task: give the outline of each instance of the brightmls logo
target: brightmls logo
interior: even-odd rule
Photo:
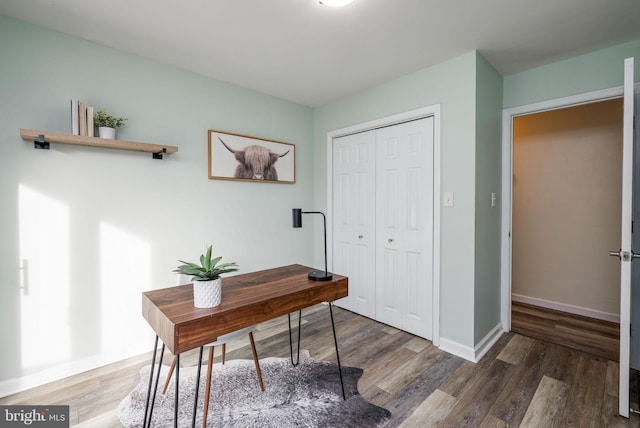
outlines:
[[[70,426],[69,417],[69,406],[0,406],[0,428],[26,427],[47,428],[67,428]]]

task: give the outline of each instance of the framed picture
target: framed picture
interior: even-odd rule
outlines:
[[[262,182],[295,183],[295,145],[276,141],[213,130],[208,130],[208,173],[210,179],[240,180]]]

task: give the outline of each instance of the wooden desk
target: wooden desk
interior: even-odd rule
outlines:
[[[219,336],[324,302],[332,302],[348,295],[348,278],[334,274],[332,280],[320,282],[309,280],[307,274],[314,269],[299,265],[291,265],[277,268],[223,278],[222,285],[222,303],[214,308],[195,308],[193,300],[193,288],[191,284],[144,292],[142,296],[142,315],[156,333],[156,350],[158,337],[163,341],[163,352],[165,345],[178,359],[180,354],[191,349],[200,348],[200,366],[202,357],[202,346],[215,341]],[[154,352],[147,402],[149,401],[154,366],[156,357]],[[176,373],[176,412],[177,410],[179,369]],[[194,424],[197,404],[197,394],[193,417]],[[336,354],[340,365],[336,340]],[[198,369],[198,382],[201,373]]]

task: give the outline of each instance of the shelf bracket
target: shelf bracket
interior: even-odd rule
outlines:
[[[157,159],[162,160],[163,158],[163,154],[166,154],[167,151],[166,148],[163,148],[160,152],[152,153],[152,157],[153,159]]]
[[[50,143],[45,141],[45,138],[43,134],[39,134],[38,137],[38,141],[34,140],[34,149],[40,149],[49,150],[50,148]]]

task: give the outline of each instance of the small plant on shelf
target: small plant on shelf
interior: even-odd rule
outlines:
[[[99,127],[97,128],[103,127],[114,128],[119,128],[125,125],[126,118],[112,116],[107,114],[106,109],[101,109],[96,113],[94,115],[94,126]]]

